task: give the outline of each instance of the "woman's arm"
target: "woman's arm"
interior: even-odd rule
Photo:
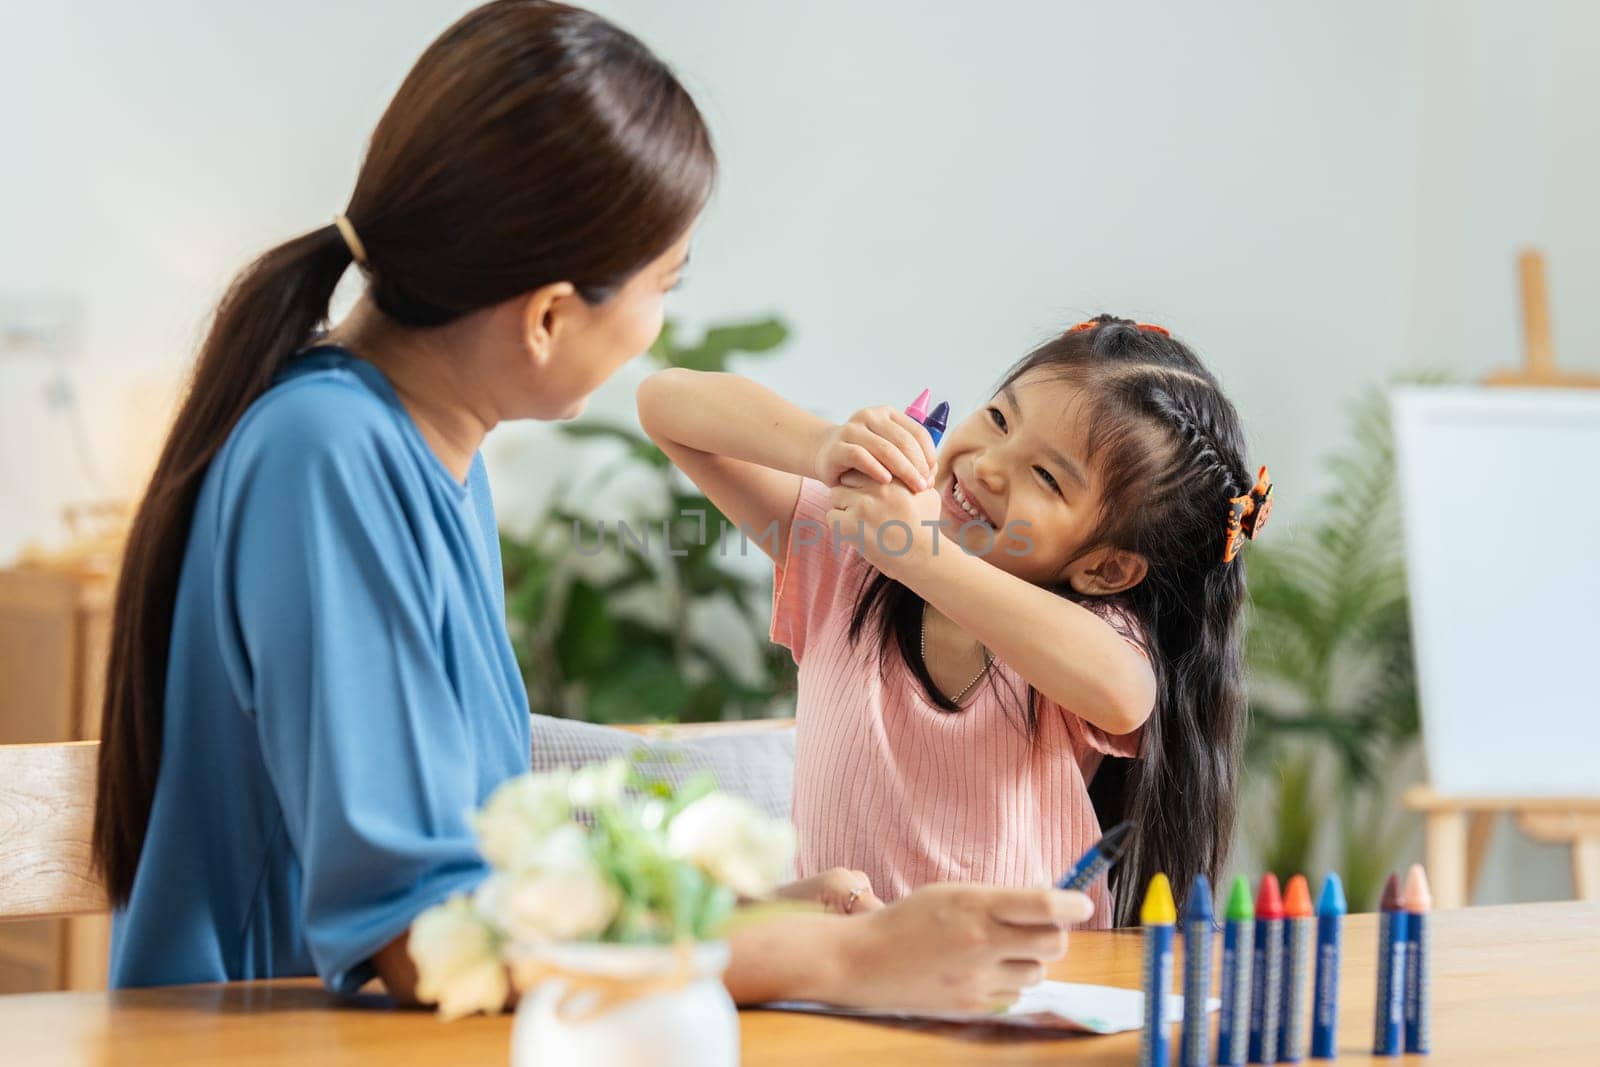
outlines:
[[[387,992],[399,1005],[409,1007],[417,1005],[416,987],[418,978],[417,970],[407,951],[409,931],[386,945],[373,956],[372,963]]]
[[[749,534],[776,560],[784,558],[802,476],[831,483],[845,470],[855,469],[882,483],[897,478],[917,485],[932,474],[934,456],[931,438],[910,419],[889,409],[867,409],[841,427],[806,411],[752,381],[733,374],[701,372],[675,368],[653,374],[636,391],[641,426],[669,458],[701,488],[714,505]]]
[[[724,982],[738,1004],[755,1004],[777,1000],[817,1001],[848,1007],[934,1011],[989,1011],[1011,1004],[1022,988],[1044,978],[1044,964],[1065,954],[1068,925],[1089,919],[1093,906],[1084,894],[1047,889],[1003,889],[973,885],[937,885],[921,888],[893,905],[856,917],[787,913],[740,928],[730,938],[732,957]]]

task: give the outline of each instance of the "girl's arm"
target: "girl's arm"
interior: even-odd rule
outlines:
[[[917,563],[902,581],[936,609],[980,641],[1044,695],[1110,735],[1124,735],[1139,728],[1153,711],[1157,695],[1156,680],[1149,660],[1110,625],[1093,612],[946,543],[937,556]]]
[[[905,585],[987,647],[1043,694],[1109,735],[1125,735],[1139,728],[1154,710],[1157,683],[1150,662],[1106,622],[1088,610],[962,550],[957,543],[924,524],[940,519],[940,502],[935,492],[912,494],[899,485],[881,486],[845,475],[844,484],[831,490],[830,524],[837,522],[845,531],[863,527],[862,552],[875,567]],[[903,523],[915,533],[908,550],[898,554],[883,552],[876,531],[892,519]]]
[[[638,412],[644,430],[728,518],[752,535],[768,554],[780,562],[785,554],[802,476],[832,483],[843,471],[854,469],[884,484],[895,477],[920,488],[931,475],[934,459],[932,441],[917,423],[892,409],[867,409],[841,427],[798,407],[757,383],[733,374],[700,372],[676,368],[655,373],[637,389]]]

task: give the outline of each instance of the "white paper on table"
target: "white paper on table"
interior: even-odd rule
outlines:
[[[1144,1023],[1145,994],[1141,991],[1107,986],[1047,980],[1023,989],[1017,1001],[1003,1013],[922,1013],[840,1008],[817,1003],[788,1001],[765,1004],[767,1009],[856,1017],[901,1020],[915,1020],[1108,1034],[1141,1029]],[[1169,993],[1166,997],[1166,1022],[1182,1022],[1183,995]],[[1208,997],[1207,1012],[1217,1011],[1221,1001]]]

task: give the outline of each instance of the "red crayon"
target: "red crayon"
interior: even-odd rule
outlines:
[[[1262,877],[1255,910],[1256,920],[1253,985],[1250,1014],[1249,1059],[1251,1063],[1271,1064],[1277,1062],[1280,1044],[1283,952],[1284,948],[1282,933],[1284,910],[1278,880],[1272,872]]]

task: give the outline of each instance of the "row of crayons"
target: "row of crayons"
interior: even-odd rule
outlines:
[[[1296,874],[1282,894],[1275,874],[1263,876],[1253,907],[1246,879],[1234,879],[1224,916],[1220,1015],[1214,1060],[1209,1054],[1207,1012],[1215,920],[1209,881],[1197,874],[1184,906],[1184,1010],[1179,1062],[1183,1067],[1299,1062],[1305,1058],[1309,1021],[1311,1058],[1336,1059],[1342,921],[1347,909],[1341,880],[1330,872],[1314,912],[1306,879]],[[1402,895],[1397,877],[1391,873],[1383,894],[1379,919],[1378,983],[1374,1054],[1398,1056],[1403,1051],[1422,1054],[1430,1051],[1429,890],[1421,865],[1412,865]],[[1170,1055],[1164,1003],[1173,981],[1173,941],[1178,919],[1168,877],[1156,874],[1143,901],[1145,1021],[1140,1067],[1167,1065]],[[1314,990],[1307,1002],[1314,921],[1316,948]]]

